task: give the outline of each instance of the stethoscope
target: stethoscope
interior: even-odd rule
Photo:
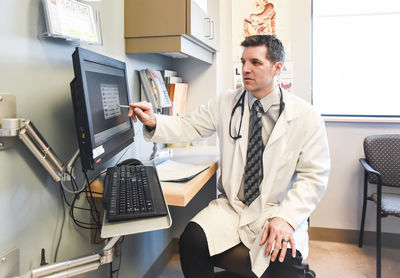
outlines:
[[[245,90],[241,95],[239,99],[233,108],[230,119],[229,128],[229,133],[231,138],[235,140],[242,138],[242,136],[240,134],[243,118],[244,113],[245,97],[247,91]],[[237,108],[241,107],[241,115],[240,119],[238,132],[237,136],[233,136],[232,133],[231,129],[232,119]],[[285,107],[285,103],[283,101],[283,95],[282,90],[280,86],[278,86],[279,88],[280,93],[279,116],[281,115]]]

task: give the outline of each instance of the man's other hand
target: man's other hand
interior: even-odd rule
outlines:
[[[275,217],[270,220],[265,227],[263,234],[261,238],[260,245],[266,244],[266,256],[268,256],[273,248],[274,249],[271,255],[271,262],[275,261],[280,249],[281,251],[279,258],[279,261],[283,263],[289,243],[292,250],[292,257],[295,258],[296,256],[296,248],[294,239],[293,234],[294,229],[291,225],[281,218]]]
[[[145,125],[154,128],[156,125],[156,118],[153,113],[153,111],[152,104],[148,102],[144,101],[136,103],[132,103],[129,105],[130,107],[128,116],[132,118],[134,122],[137,122],[137,118],[138,119]]]

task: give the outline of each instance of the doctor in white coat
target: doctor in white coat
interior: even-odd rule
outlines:
[[[324,122],[310,104],[283,90],[277,84],[276,79],[282,69],[284,61],[284,51],[282,43],[275,36],[259,35],[246,38],[241,44],[244,48],[242,56],[242,71],[244,87],[233,92],[223,93],[215,97],[186,116],[176,117],[153,114],[151,104],[146,102],[131,103],[130,115],[135,122],[138,118],[144,124],[145,138],[150,141],[172,143],[193,141],[217,132],[219,139],[221,175],[217,186],[223,194],[198,213],[187,226],[180,239],[181,264],[185,277],[213,277],[213,263],[215,258],[243,244],[249,251],[249,267],[255,277],[305,277],[301,262],[308,254],[308,225],[307,220],[321,199],[326,190],[330,166],[330,160]],[[262,143],[260,159],[256,159],[252,166],[245,165],[255,157],[248,144],[254,139],[255,125],[262,125],[258,138]],[[246,179],[246,173],[255,163],[261,166],[256,177],[258,189],[248,201],[249,183]],[[252,111],[257,101],[262,108]]]

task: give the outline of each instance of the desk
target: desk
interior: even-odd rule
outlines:
[[[201,164],[210,163],[210,167],[199,174],[187,182],[160,182],[168,205],[185,207],[190,201],[216,172],[218,165],[217,161],[218,159],[218,150],[216,146],[191,146],[193,147],[179,148],[173,148],[174,157],[171,159],[179,162],[183,162],[196,164]]]
[[[178,182],[180,183],[172,182],[160,182],[168,205],[175,206],[185,207],[190,201],[216,172],[218,166],[218,162],[212,162],[209,168],[205,170],[187,182]]]

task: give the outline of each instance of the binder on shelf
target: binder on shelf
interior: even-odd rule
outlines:
[[[172,100],[172,115],[184,116],[186,112],[186,106],[189,83],[176,83],[174,84],[170,84],[170,97]]]
[[[46,22],[47,32],[39,36],[42,37],[49,37],[65,39],[69,41],[82,42],[90,44],[102,44],[102,39],[100,23],[100,17],[98,12],[94,10],[91,6],[74,0],[42,0]]]
[[[175,77],[177,76],[177,72],[176,71],[168,70],[162,70],[160,71],[164,79],[164,81],[166,84],[167,86],[167,78],[171,77]]]
[[[172,103],[169,97],[168,92],[165,86],[163,78],[160,71],[152,69],[143,69],[145,70],[140,70],[139,74],[141,83],[141,92],[142,100],[146,100],[152,103],[154,110],[158,112],[161,110],[162,114],[167,114],[168,108],[172,106]]]

